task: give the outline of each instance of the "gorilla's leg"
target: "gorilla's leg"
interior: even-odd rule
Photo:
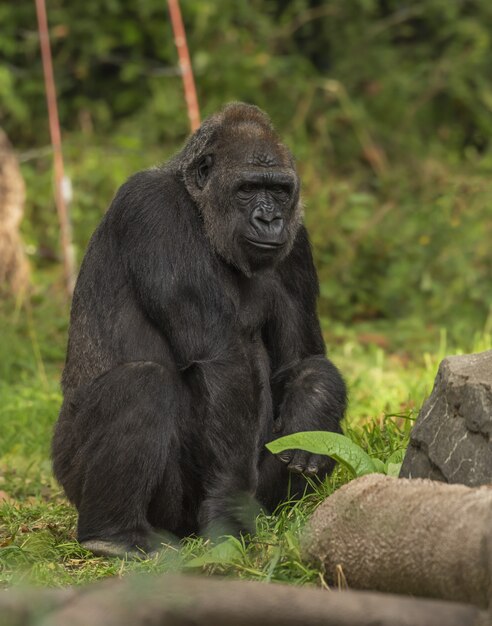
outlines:
[[[258,377],[251,359],[242,358],[235,360],[219,360],[209,363],[204,363],[191,375],[192,396],[197,398],[199,389],[204,389],[207,400],[201,422],[199,449],[204,460],[203,475],[204,493],[198,516],[201,534],[214,537],[252,531],[259,510],[255,498],[258,474],[257,467],[259,438],[262,431],[262,417],[259,405]]]
[[[140,548],[147,552],[151,547],[151,525],[148,519],[148,508],[157,490],[166,505],[159,510],[160,527],[176,532],[181,524],[183,490],[180,477],[179,456],[181,436],[179,423],[189,423],[189,394],[175,369],[150,362],[134,362],[122,365],[106,373],[79,391],[62,411],[70,411],[72,415],[62,415],[54,442],[54,472],[79,510],[78,539],[90,549],[102,553],[119,553]],[[75,452],[68,472],[64,475],[67,465],[63,458],[64,431],[75,428]]]

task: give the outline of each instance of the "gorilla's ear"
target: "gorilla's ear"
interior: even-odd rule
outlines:
[[[213,164],[213,159],[212,155],[205,155],[199,160],[196,170],[196,183],[198,188],[201,189],[204,187],[210,172],[210,170]]]

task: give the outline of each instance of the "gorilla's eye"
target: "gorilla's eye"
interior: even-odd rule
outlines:
[[[288,199],[290,194],[290,190],[288,187],[281,185],[276,185],[271,188],[271,192],[281,200],[284,201]]]
[[[239,188],[238,191],[245,194],[250,194],[257,190],[256,189],[256,188],[253,184],[249,183],[244,183],[246,184],[242,184]]]

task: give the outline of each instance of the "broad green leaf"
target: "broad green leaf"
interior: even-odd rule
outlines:
[[[406,451],[406,449],[398,449],[391,454],[386,463],[386,474],[393,477],[398,477],[400,472]]]
[[[395,464],[399,463],[400,465],[403,461],[407,449],[401,448],[393,452],[387,460],[387,464]]]
[[[385,474],[386,472],[386,467],[384,462],[377,458],[371,458],[371,459],[376,469],[376,472]]]
[[[402,464],[403,463],[390,463],[388,462],[386,466],[386,473],[388,476],[397,477],[399,476]]]
[[[300,449],[316,454],[328,455],[344,466],[355,476],[360,476],[381,471],[367,453],[359,446],[347,437],[341,434],[323,431],[308,431],[285,436],[266,444],[266,448],[272,453],[277,454],[285,450]]]
[[[236,538],[231,537],[226,540],[218,544],[199,557],[196,557],[184,565],[188,568],[195,568],[202,567],[209,564],[233,564],[242,558],[242,551],[239,543]]]

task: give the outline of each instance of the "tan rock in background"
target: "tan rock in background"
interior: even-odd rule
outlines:
[[[29,274],[27,262],[19,232],[19,227],[23,214],[23,209],[25,197],[25,187],[16,158],[11,145],[5,133],[0,128],[0,295],[21,293],[27,287]]]

